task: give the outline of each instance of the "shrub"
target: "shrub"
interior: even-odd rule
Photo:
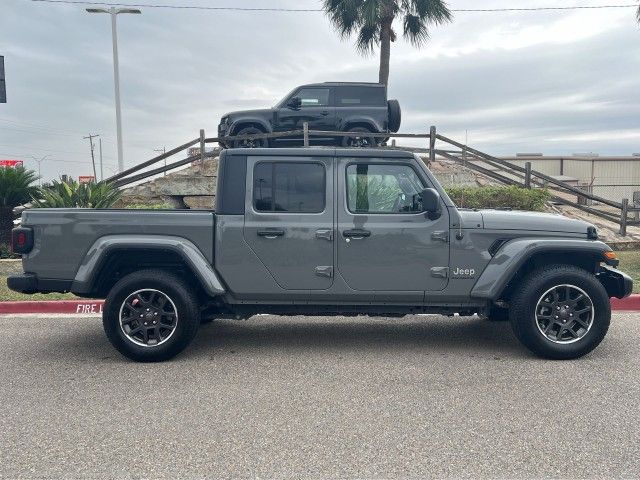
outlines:
[[[110,208],[120,197],[121,193],[117,188],[110,184],[106,183],[89,183],[85,184],[76,182],[72,180],[67,182],[54,180],[50,188],[43,188],[39,191],[39,195],[32,196],[32,204],[34,208],[94,208],[99,209]]]
[[[23,167],[12,168],[8,167],[0,167],[0,243],[8,244],[10,240],[10,233],[13,226],[13,209],[17,206],[29,201],[31,196],[36,193],[37,187],[30,185],[38,178],[34,171],[24,169]]]
[[[8,244],[0,243],[0,259],[14,259],[21,258],[19,254],[15,254],[11,251],[11,247]]]
[[[487,186],[485,187],[451,187],[445,188],[448,194],[456,205],[460,208],[480,209],[485,208],[511,208],[515,210],[536,211],[543,211],[546,202],[550,199],[550,194],[548,190],[539,188],[527,189],[516,186]]]

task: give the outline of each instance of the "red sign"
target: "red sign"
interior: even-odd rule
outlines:
[[[14,168],[23,166],[23,161],[19,160],[0,160],[0,167],[12,167]]]
[[[90,183],[91,183],[95,181],[95,177],[93,176],[79,176],[78,179],[79,183],[85,183],[83,184]]]

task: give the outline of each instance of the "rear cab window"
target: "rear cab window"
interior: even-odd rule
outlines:
[[[335,105],[338,107],[361,106],[386,106],[386,93],[384,88],[375,86],[339,86],[335,88]]]
[[[291,162],[263,161],[255,165],[253,176],[253,205],[256,212],[320,213],[324,211],[326,202],[326,177],[324,164],[309,162]]]

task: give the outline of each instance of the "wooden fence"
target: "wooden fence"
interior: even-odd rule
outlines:
[[[431,162],[435,161],[437,156],[454,161],[495,180],[508,185],[516,185],[525,188],[545,187],[553,192],[552,201],[573,207],[620,225],[620,234],[626,236],[628,226],[640,226],[640,208],[631,206],[627,197],[618,202],[601,197],[531,168],[531,163],[527,162],[523,167],[477,150],[437,133],[436,127],[432,126],[427,134],[385,133],[366,133],[358,136],[385,140],[391,138],[401,138],[428,139],[428,149],[414,149],[428,154]],[[310,138],[325,137],[341,138],[354,136],[354,132],[323,131],[309,130],[306,121],[301,129],[283,132],[267,133],[237,136],[206,138],[204,130],[200,130],[199,137],[104,180],[121,187],[191,163],[199,159],[203,166],[205,158],[218,156],[218,152],[206,152],[206,145],[212,143],[283,138],[291,137],[301,138],[304,146],[310,146]],[[200,148],[199,157],[188,156],[177,161],[142,172],[142,170],[190,148],[198,144]],[[448,145],[443,149],[436,148],[438,141]],[[375,147],[379,148],[395,148],[393,147]]]

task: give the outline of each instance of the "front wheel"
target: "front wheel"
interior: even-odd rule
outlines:
[[[597,347],[605,337],[609,327],[611,315],[609,296],[601,283],[590,273],[582,269],[568,265],[553,265],[534,271],[524,278],[510,302],[510,321],[516,337],[530,350],[540,356],[552,359],[574,359],[587,354]]]
[[[167,360],[173,357],[186,348],[196,335],[200,322],[200,309],[196,297],[181,278],[168,272],[159,270],[145,270],[130,274],[118,281],[111,290],[105,302],[103,317],[103,327],[108,338],[112,344],[121,354],[135,361],[153,362]]]
[[[246,139],[234,139],[232,142],[232,148],[253,148],[268,147],[268,139],[264,138],[259,139],[253,138]],[[257,135],[264,134],[264,132],[254,127],[246,127],[238,131],[234,136],[244,136]]]

